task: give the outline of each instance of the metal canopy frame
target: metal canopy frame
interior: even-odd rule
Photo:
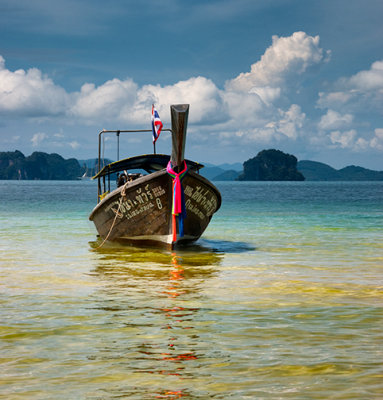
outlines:
[[[99,132],[99,142],[98,163],[98,171],[96,172],[100,172],[101,168],[101,158],[105,159],[103,158],[105,157],[101,157],[101,153],[105,150],[103,146],[102,137],[103,134],[110,133],[115,133],[117,138],[117,162],[119,159],[119,138],[121,133],[145,133],[152,132],[152,130],[151,129],[147,129],[125,130],[105,130],[105,129]],[[153,154],[157,154],[156,153],[155,141],[153,144]],[[172,132],[171,129],[162,129],[161,133],[162,132]]]

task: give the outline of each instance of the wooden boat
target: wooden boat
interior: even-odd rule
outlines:
[[[198,173],[204,165],[188,160],[184,160],[184,153],[189,105],[171,105],[172,130],[166,129],[162,131],[170,131],[172,135],[172,155],[155,154],[155,147],[153,154],[141,155],[113,162],[101,168],[101,160],[102,136],[107,133],[116,133],[118,141],[120,133],[151,132],[150,130],[120,131],[100,131],[99,136],[99,150],[98,173],[92,178],[98,180],[98,203],[88,218],[93,221],[100,236],[103,240],[132,243],[139,245],[156,245],[172,248],[178,244],[196,241],[206,229],[214,213],[221,207],[221,195],[217,188],[208,180]],[[115,190],[111,189],[111,181],[116,174],[118,182]],[[146,171],[147,174],[126,172],[139,169]],[[178,208],[183,205],[183,211]]]

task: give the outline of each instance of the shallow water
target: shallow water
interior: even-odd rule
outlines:
[[[383,183],[301,182],[290,183],[228,182],[216,183],[223,196],[223,204],[202,239],[193,246],[172,252],[107,245],[99,249],[94,227],[87,219],[96,199],[97,188],[93,182],[0,182],[0,399],[7,399],[315,399],[383,399]]]

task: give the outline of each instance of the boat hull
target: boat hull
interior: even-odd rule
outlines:
[[[165,169],[137,179],[130,183],[115,190],[99,202],[90,215],[89,219],[93,221],[100,236],[103,240],[132,243],[138,245],[155,245],[172,248],[177,244],[196,241],[205,230],[214,214],[219,208],[221,204],[221,197],[219,191],[205,178],[193,171],[188,171],[182,182],[187,216],[184,221],[184,235],[180,237],[177,222],[176,231],[176,237],[173,233],[173,225],[171,212],[172,208],[172,179]]]

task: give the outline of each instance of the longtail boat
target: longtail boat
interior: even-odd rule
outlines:
[[[128,130],[110,131],[104,130],[99,133],[98,173],[92,178],[98,180],[98,202],[88,218],[94,222],[99,235],[103,242],[110,241],[140,245],[152,245],[173,248],[177,245],[196,241],[206,229],[214,213],[221,207],[221,195],[217,188],[208,180],[199,174],[202,164],[184,158],[189,104],[171,105],[171,129],[162,129],[172,134],[172,147],[170,155],[160,154],[153,153],[122,159],[102,166],[103,135],[110,133],[116,134],[118,141],[118,159],[119,157],[119,135],[146,132],[151,132],[151,130]],[[137,170],[146,171],[138,174]]]

